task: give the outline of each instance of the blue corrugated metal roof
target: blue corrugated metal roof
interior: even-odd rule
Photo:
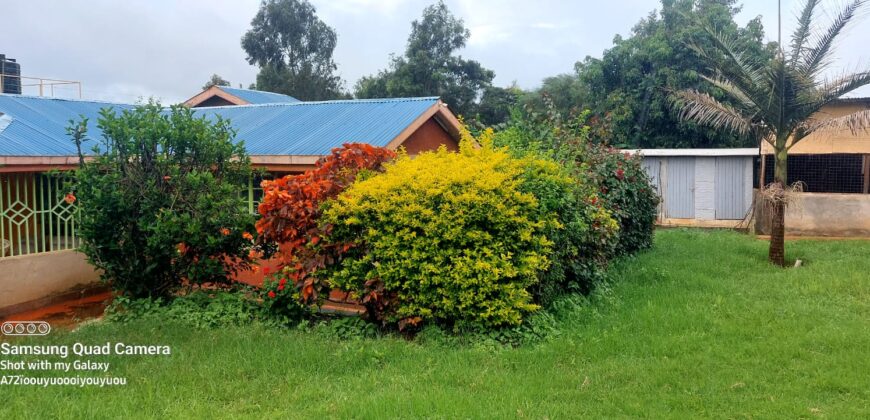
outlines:
[[[196,113],[211,118],[217,115],[230,120],[233,127],[238,130],[237,139],[244,141],[250,155],[325,155],[332,149],[348,142],[366,143],[377,146],[385,146],[427,110],[437,103],[438,97],[421,98],[408,98],[361,100],[346,100],[315,102],[300,102],[289,104],[275,104],[232,106],[195,109]]]
[[[90,120],[88,134],[91,139],[100,139],[102,134],[96,125],[100,109],[110,107],[120,110],[132,108],[134,105],[104,102],[51,98],[6,94],[0,94],[0,112],[5,120],[5,128],[0,129],[0,155],[7,156],[71,156],[76,154],[75,146],[66,132],[70,120],[79,120],[82,115]],[[85,150],[90,150],[91,145],[86,144]]]
[[[292,96],[270,92],[219,86],[218,88],[228,93],[244,100],[252,104],[283,103],[290,103],[301,102]]]
[[[214,120],[217,115],[230,120],[237,133],[236,139],[244,141],[250,155],[322,155],[346,142],[368,143],[377,146],[385,146],[421,115],[437,103],[437,97],[411,98],[282,103],[204,108],[193,109],[198,114]],[[81,114],[89,119],[89,138],[98,140],[102,134],[96,126],[99,109],[106,107],[129,109],[134,105],[14,95],[0,95],[0,112],[6,120],[11,119],[7,127],[0,131],[0,156],[75,156],[75,147],[66,132],[69,119],[77,120]],[[90,150],[89,144],[84,150]]]

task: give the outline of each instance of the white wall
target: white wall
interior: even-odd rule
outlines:
[[[0,258],[0,309],[60,294],[80,286],[92,285],[99,280],[98,273],[88,263],[84,255],[74,250],[60,251]]]
[[[694,200],[695,218],[699,220],[715,220],[715,182],[716,164],[715,157],[702,157],[700,156],[695,158],[695,183]]]

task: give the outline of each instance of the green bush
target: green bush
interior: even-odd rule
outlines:
[[[547,113],[537,114],[513,110],[511,121],[494,136],[494,143],[499,146],[507,146],[517,156],[543,156],[560,161],[576,180],[580,180],[595,191],[604,206],[616,220],[619,226],[618,244],[614,249],[614,256],[626,255],[651,246],[657,207],[659,200],[647,174],[642,169],[640,157],[624,154],[608,146],[606,142],[588,121],[588,111],[574,118],[569,118],[560,114],[550,106]]]
[[[643,169],[640,156],[620,152],[611,148],[599,146],[589,146],[584,155],[584,164],[598,188],[605,207],[609,209],[618,222],[620,228],[616,255],[627,255],[652,246],[657,209],[659,199],[648,175]]]
[[[412,159],[404,156],[387,166],[384,173],[356,182],[335,200],[326,204],[322,223],[333,226],[328,241],[337,243],[353,241],[356,245],[324,273],[336,287],[353,292],[367,307],[369,315],[384,323],[398,323],[400,330],[426,321],[444,324],[471,324],[489,327],[519,324],[525,315],[538,309],[529,290],[539,281],[539,275],[550,266],[553,245],[545,233],[560,226],[556,215],[540,211],[538,201],[533,194],[522,191],[524,172],[521,164],[506,153],[486,146],[476,149],[464,141],[458,154],[442,149],[421,154]]]
[[[81,167],[76,171],[72,187],[81,211],[80,233],[83,241],[81,249],[93,265],[101,271],[101,277],[120,293],[135,297],[170,297],[182,284],[227,283],[232,273],[250,266],[249,252],[252,245],[253,217],[244,210],[245,202],[240,193],[252,174],[249,159],[242,144],[233,142],[234,132],[225,120],[211,122],[203,118],[195,118],[191,110],[178,106],[167,110],[152,102],[118,114],[111,110],[102,110],[98,124],[104,135],[90,158],[81,157]],[[87,119],[72,125],[69,130],[79,148],[86,137]]]
[[[532,290],[538,302],[548,304],[559,295],[572,292],[586,293],[605,276],[608,260],[613,253],[618,236],[618,225],[605,207],[592,186],[587,181],[574,178],[566,169],[552,160],[525,156],[519,160],[523,168],[521,190],[535,196],[538,200],[540,217],[554,214],[560,224],[549,226],[544,233],[554,244],[550,268],[541,273],[540,281]]]

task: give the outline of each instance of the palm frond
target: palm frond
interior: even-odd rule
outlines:
[[[750,109],[754,108],[755,106],[750,97],[740,88],[730,81],[722,77],[709,77],[701,74],[701,78],[716,87],[722,90],[734,100],[740,104],[743,108]]]
[[[684,121],[691,121],[711,128],[728,130],[740,135],[748,135],[752,130],[752,117],[743,115],[740,111],[731,106],[718,101],[710,95],[694,90],[680,90],[671,92],[669,96],[672,106],[677,112],[680,119]]]
[[[870,85],[870,70],[853,74],[846,74],[820,83],[821,86],[813,88],[803,89],[790,108],[790,113],[796,120],[806,120],[810,118],[826,105],[851,92],[864,86]]]
[[[741,91],[748,100],[753,104],[756,111],[768,119],[776,117],[773,112],[777,110],[771,107],[771,102],[774,98],[775,84],[769,71],[770,67],[767,63],[748,57],[742,52],[736,40],[712,29],[705,24],[703,27],[713,41],[715,47],[725,58],[728,63],[716,63],[719,78],[727,80]]]
[[[822,133],[822,132],[831,134],[845,130],[849,130],[852,135],[857,135],[863,132],[870,132],[870,109],[855,112],[844,116],[832,118],[814,120],[814,119],[807,120],[800,128],[805,136],[817,132]]]
[[[870,84],[870,70],[849,74],[845,74],[834,79],[823,82],[819,90],[820,96],[830,102],[857,89]]]
[[[803,54],[808,40],[811,34],[811,30],[814,11],[819,4],[821,0],[807,0],[798,21],[797,27],[792,37],[792,50],[790,56],[791,67],[795,67]]]
[[[829,54],[833,49],[834,43],[837,37],[855,16],[857,12],[863,5],[867,3],[867,0],[853,0],[850,4],[846,5],[840,12],[834,20],[828,30],[823,32],[821,36],[816,39],[815,46],[806,53],[803,63],[803,70],[806,74],[814,76],[820,74],[829,63]]]

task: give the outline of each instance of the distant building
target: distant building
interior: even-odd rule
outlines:
[[[832,193],[870,193],[870,133],[866,132],[854,134],[846,130],[838,132],[813,133],[799,142],[789,150],[788,167],[788,180],[790,184],[799,181],[803,183],[805,192]],[[821,119],[841,117],[858,111],[870,109],[870,98],[842,98],[824,107],[817,115]],[[771,146],[765,142],[762,149],[766,157],[765,166],[765,185],[773,182],[774,159]]]
[[[220,86],[212,86],[184,102],[184,105],[193,108],[199,108],[220,106],[243,105],[271,103],[292,103],[301,102],[297,99],[287,95],[269,92]]]
[[[738,149],[650,149],[636,151],[644,155],[643,163],[662,199],[659,209],[659,223],[665,225],[727,227],[746,225],[744,219],[755,219],[751,227],[757,232],[765,234],[770,230],[764,206],[754,205],[754,193],[761,183],[768,185],[773,182],[774,162],[771,146],[765,142],[760,148]],[[817,133],[806,137],[790,149],[787,165],[789,185],[799,184],[803,192],[795,196],[786,213],[786,234],[813,236],[855,236],[870,237],[870,132],[854,133],[844,130],[839,132]],[[827,105],[816,115],[821,119],[840,117],[870,108],[870,98],[844,98]]]
[[[5,54],[0,54],[0,93],[16,94],[20,94],[22,93],[20,64],[14,59],[5,57]]]
[[[746,148],[738,149],[643,149],[631,151],[642,154],[644,168],[661,198],[658,215],[659,224],[717,227],[734,227],[749,214],[753,199],[753,165],[758,155],[758,149]]]

